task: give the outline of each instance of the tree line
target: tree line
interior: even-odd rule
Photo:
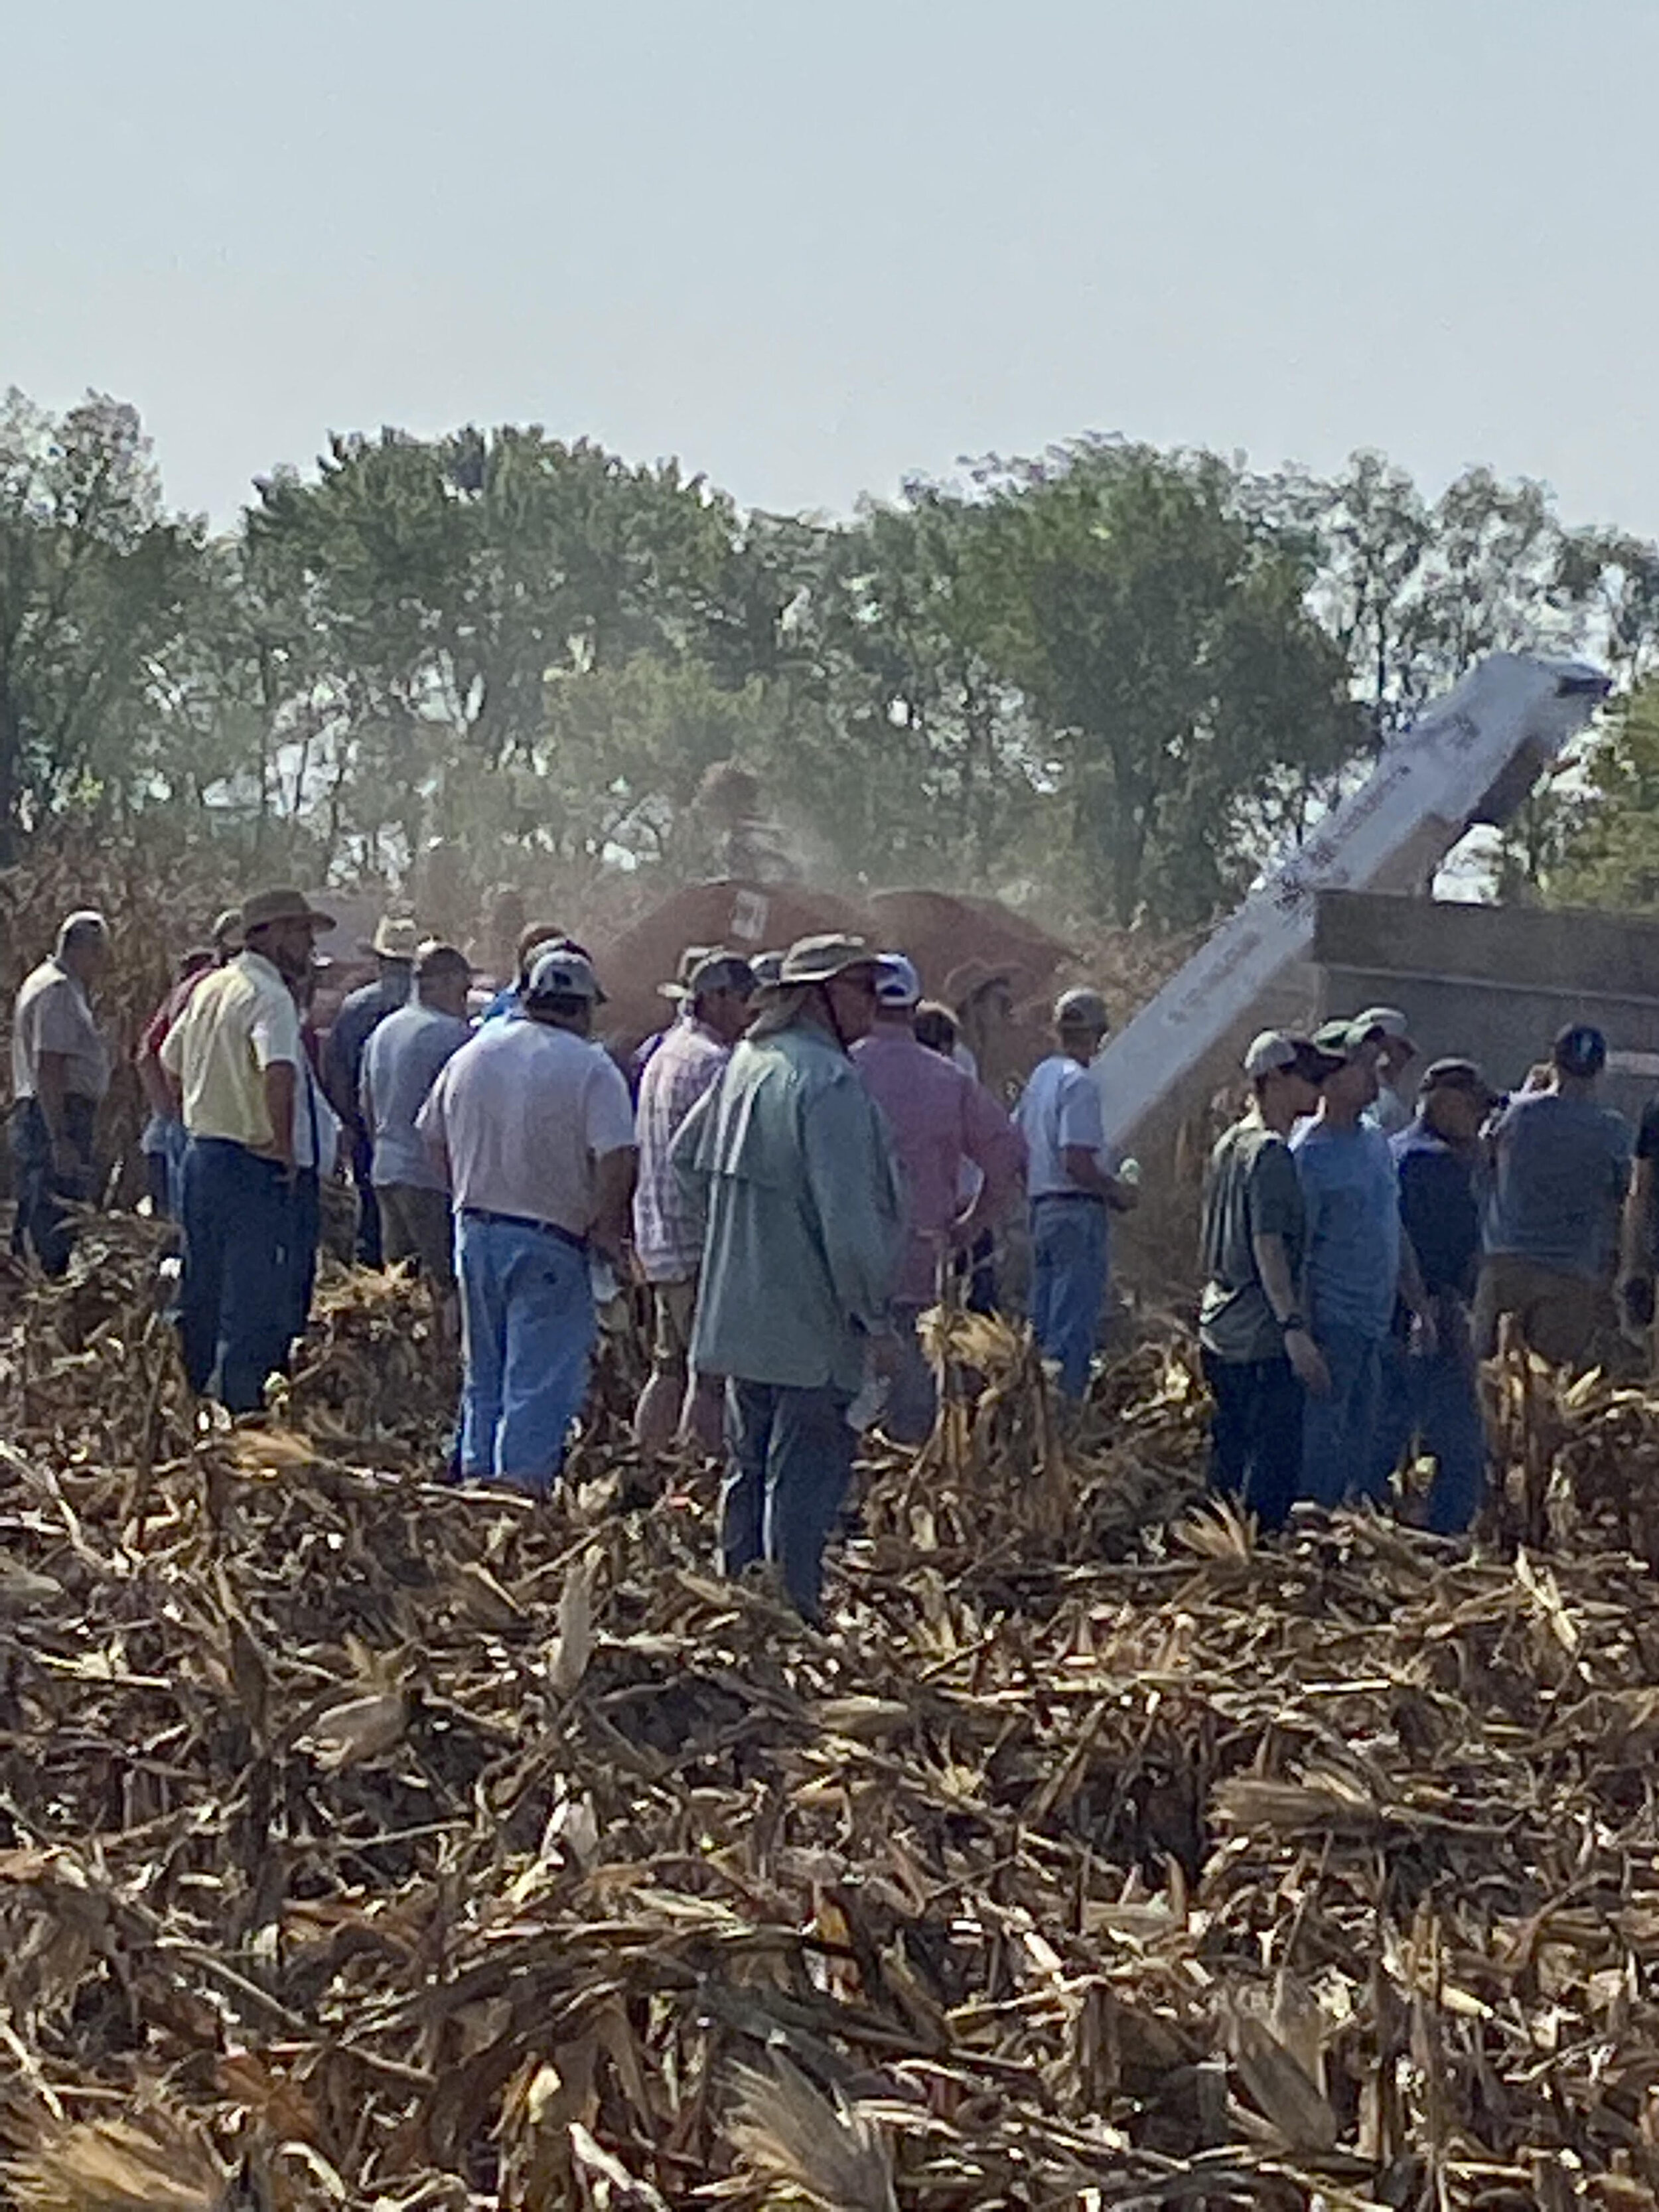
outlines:
[[[1659,794],[1659,702],[1645,685],[1659,641],[1659,546],[1612,528],[1568,528],[1545,486],[1472,467],[1434,499],[1380,454],[1358,453],[1334,477],[1091,434],[1024,460],[990,457],[841,520],[750,511],[674,462],[643,466],[532,427],[336,437],[312,471],[276,469],[228,532],[172,510],[136,410],[100,394],[56,416],[13,391],[0,407],[0,858],[55,828],[144,830],[221,849],[252,872],[407,882],[436,862],[477,895],[504,881],[580,896],[609,872],[646,870],[665,884],[729,865],[874,884],[906,882],[995,891],[1067,916],[1190,927],[1227,904],[1425,701],[1492,649],[1590,652],[1615,674],[1620,702],[1578,769],[1535,799],[1504,843],[1498,878],[1508,891],[1659,906],[1659,864],[1643,819]]]

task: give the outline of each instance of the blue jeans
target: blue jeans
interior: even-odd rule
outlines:
[[[1214,1487],[1255,1514],[1263,1531],[1282,1528],[1296,1496],[1301,1475],[1305,1395],[1286,1358],[1247,1362],[1226,1362],[1203,1349],[1200,1364],[1213,1399],[1211,1477]]]
[[[302,1335],[308,1324],[314,1289],[320,1229],[320,1182],[316,1170],[297,1170],[290,1194],[289,1230],[284,1245],[289,1302],[289,1327],[290,1340]]]
[[[1103,1202],[1085,1197],[1048,1196],[1035,1198],[1030,1208],[1033,1258],[1030,1316],[1036,1340],[1043,1356],[1060,1363],[1061,1391],[1068,1400],[1080,1401],[1086,1389],[1107,1288],[1109,1253],[1107,1210]]]
[[[895,1302],[890,1316],[900,1345],[900,1364],[890,1385],[879,1421],[880,1429],[896,1444],[916,1444],[925,1441],[933,1431],[938,1413],[937,1385],[933,1370],[920,1342],[916,1327],[925,1307]]]
[[[291,1236],[291,1194],[282,1168],[237,1143],[193,1137],[187,1145],[181,1178],[182,1269],[177,1310],[184,1364],[191,1389],[207,1393],[217,1372],[217,1396],[233,1413],[261,1407],[266,1379],[286,1363],[292,1299],[287,1260]]]
[[[57,1167],[45,1115],[35,1098],[19,1099],[13,1107],[9,1128],[16,1204],[10,1249],[15,1255],[32,1247],[45,1274],[56,1278],[66,1272],[72,1243],[72,1230],[59,1199],[87,1201],[92,1194],[92,1165],[95,1105],[90,1098],[70,1093],[63,1101],[63,1132],[82,1165],[68,1175]]]
[[[820,1618],[823,1553],[849,1482],[856,1442],[845,1418],[851,1398],[830,1384],[810,1388],[767,1384],[732,1377],[726,1386],[727,1471],[720,1503],[720,1541],[724,1571],[732,1577],[761,1558],[780,1568],[790,1599],[806,1620]]]
[[[1364,1498],[1380,1504],[1386,1496],[1386,1481],[1377,1475],[1377,1433],[1382,1340],[1346,1327],[1320,1325],[1314,1334],[1331,1375],[1332,1391],[1323,1398],[1309,1393],[1304,1406],[1301,1496],[1328,1509]]]
[[[597,1327],[586,1245],[541,1224],[467,1209],[457,1218],[456,1254],[460,1296],[464,1370],[460,1446],[461,1480],[500,1482],[534,1494],[544,1495],[562,1468],[568,1428],[584,1402]]]
[[[1444,1299],[1440,1304],[1441,1341],[1431,1357],[1413,1356],[1402,1339],[1391,1338],[1383,1352],[1377,1449],[1380,1483],[1385,1486],[1413,1442],[1436,1462],[1436,1472],[1426,1504],[1424,1528],[1437,1534],[1463,1534],[1474,1519],[1484,1490],[1486,1443],[1475,1367],[1465,1316],[1448,1313]]]

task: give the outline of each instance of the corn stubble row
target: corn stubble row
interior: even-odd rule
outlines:
[[[1201,1404],[1177,1356],[1149,1345],[1110,1371],[1084,1437],[1062,1446],[1026,1349],[999,1324],[949,1317],[939,1349],[985,1378],[976,1410],[954,1406],[924,1458],[871,1468],[825,1638],[796,1629],[767,1593],[712,1577],[708,1484],[648,1481],[606,1420],[577,1452],[573,1495],[541,1510],[434,1480],[448,1386],[416,1289],[339,1275],[272,1426],[194,1433],[154,1302],[147,1231],[96,1222],[66,1285],[13,1287],[0,1464],[0,2110],[9,2201],[26,2207],[826,2207],[1632,2206],[1659,2202],[1658,1591],[1639,1553],[1659,1449],[1659,1401],[1595,1382],[1565,1403],[1518,1376],[1505,1417],[1535,1540],[1462,1554],[1374,1520],[1317,1523],[1271,1546],[1200,1503]]]

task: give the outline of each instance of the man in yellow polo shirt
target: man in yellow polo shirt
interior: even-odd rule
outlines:
[[[200,983],[161,1046],[161,1064],[188,1134],[180,1186],[183,1268],[178,1316],[187,1379],[198,1394],[210,1389],[232,1413],[259,1408],[266,1379],[284,1363],[290,1324],[287,1249],[292,1234],[295,1104],[304,1051],[291,981],[308,973],[315,936],[335,927],[296,890],[278,888],[250,897],[242,909],[244,951]]]

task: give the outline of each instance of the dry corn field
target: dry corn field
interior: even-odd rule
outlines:
[[[92,1222],[66,1285],[10,1284],[0,1474],[0,2104],[9,2201],[44,2212],[115,2208],[817,2207],[853,2212],[1127,2206],[1631,2206],[1659,2203],[1659,1605],[1644,1503],[1659,1467],[1659,1401],[1595,1382],[1559,1404],[1536,1377],[1511,1382],[1512,1519],[1538,1525],[1470,1556],[1374,1521],[1340,1521],[1263,1547],[1201,1504],[1201,1403],[1178,1355],[1147,1345],[1109,1373],[1082,1439],[1063,1447],[1024,1345],[1001,1326],[953,1316],[939,1348],[984,1373],[976,1410],[955,1406],[922,1458],[864,1470],[860,1524],[835,1570],[833,1633],[802,1632],[760,1591],[713,1578],[708,1480],[651,1483],[603,1415],[556,1508],[453,1491],[436,1480],[446,1405],[419,1291],[398,1281],[334,1275],[292,1392],[265,1428],[194,1430],[153,1294],[153,1232],[118,1218]]]

